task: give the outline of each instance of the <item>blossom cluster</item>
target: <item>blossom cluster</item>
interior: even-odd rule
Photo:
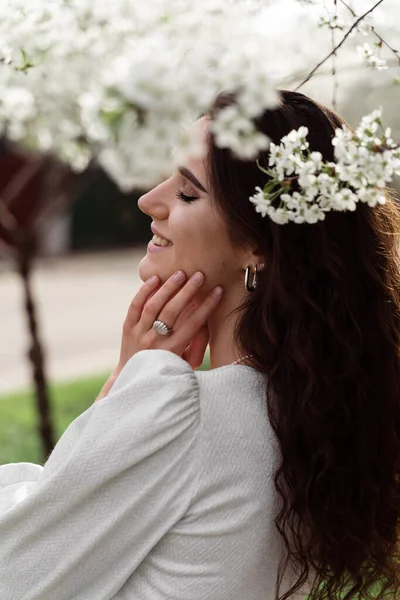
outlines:
[[[275,223],[284,224],[289,222],[313,224],[325,219],[326,213],[330,211],[354,211],[359,203],[365,203],[372,207],[386,202],[385,187],[393,178],[395,174],[400,175],[400,148],[392,141],[390,128],[383,129],[381,110],[376,110],[364,118],[355,132],[347,128],[338,128],[332,141],[335,161],[324,161],[321,152],[311,151],[307,140],[308,130],[305,126],[292,131],[282,139],[279,145],[271,143],[270,147],[268,168],[258,166],[269,178],[263,189],[256,187],[256,193],[250,199],[258,213],[271,218]]]
[[[0,128],[11,139],[39,152],[53,152],[77,170],[84,169],[92,158],[96,158],[123,189],[152,185],[170,172],[172,146],[189,147],[186,125],[208,108],[221,89],[238,90],[238,104],[233,114],[231,109],[218,115],[214,124],[217,143],[229,144],[239,157],[253,157],[267,145],[267,139],[255,131],[253,119],[264,110],[275,105],[276,93],[268,72],[268,64],[259,58],[267,34],[260,30],[258,1],[210,0],[194,3],[189,0],[112,0],[31,0],[2,0],[0,4]]]
[[[239,91],[236,105],[220,111],[212,125],[217,144],[232,149],[238,157],[249,160],[268,147],[268,140],[254,128],[254,117],[276,104],[275,83],[291,88],[295,74],[305,72],[315,64],[315,48],[326,54],[331,47],[331,40],[317,24],[322,8],[319,0],[204,0],[194,3],[190,0],[52,0],[0,0],[0,133],[36,152],[52,152],[76,169],[83,170],[91,160],[96,159],[123,190],[151,186],[170,174],[172,148],[177,146],[185,151],[192,149],[186,126],[207,110],[218,92],[223,89]],[[394,27],[393,38],[397,39],[395,11],[399,5],[398,0],[385,0],[385,11],[375,11],[386,29],[389,22]],[[328,16],[321,22],[336,30],[354,19],[338,6],[339,19]],[[365,0],[353,0],[351,4],[358,12],[364,9]]]
[[[385,0],[386,22],[382,12],[369,12],[364,18],[360,18],[365,11],[365,0],[355,0],[351,3],[332,3],[332,7],[325,6],[325,14],[320,17],[318,23],[319,27],[326,27],[333,31],[349,32],[354,41],[350,45],[355,49],[365,66],[379,70],[388,69],[388,62],[380,56],[383,46],[386,54],[393,53],[398,57],[398,50],[390,44],[397,46],[398,35],[395,31],[394,22],[389,24],[388,20],[389,14],[395,20],[395,12],[400,5],[394,0]],[[369,42],[360,44],[358,34],[369,37]],[[385,42],[388,34],[391,44]],[[381,26],[384,39],[380,36]],[[374,29],[377,24],[377,30]]]
[[[378,53],[381,47],[380,43],[374,43],[372,47],[369,43],[365,43],[362,45],[357,47],[357,51],[360,57],[367,66],[380,70],[387,69],[388,65],[386,60],[381,58]]]

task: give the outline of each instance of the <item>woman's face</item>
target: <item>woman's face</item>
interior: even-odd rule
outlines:
[[[185,164],[177,166],[169,179],[165,181],[140,198],[138,202],[139,209],[153,218],[152,226],[153,232],[170,242],[168,246],[158,246],[150,241],[146,255],[139,264],[139,275],[143,281],[154,275],[158,275],[163,283],[177,270],[183,270],[188,277],[199,270],[205,275],[204,292],[216,285],[222,285],[226,293],[230,287],[242,281],[246,260],[246,255],[243,250],[233,245],[229,239],[224,219],[212,204],[203,159],[195,155],[187,157]],[[193,127],[193,133],[205,149],[205,136],[208,119],[204,117],[196,122]]]

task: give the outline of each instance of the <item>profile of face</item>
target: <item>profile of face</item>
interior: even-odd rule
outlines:
[[[195,271],[200,271],[205,275],[204,292],[217,285],[222,285],[226,293],[233,286],[243,285],[243,275],[247,257],[246,252],[231,242],[224,219],[213,203],[204,163],[206,158],[206,137],[208,118],[204,116],[193,124],[191,133],[203,149],[203,157],[194,152],[185,159],[185,164],[176,166],[170,178],[141,197],[138,202],[138,207],[152,218],[152,231],[158,237],[168,241],[168,245],[159,246],[161,240],[156,237],[149,243],[146,256],[141,261],[139,267],[139,276],[144,281],[153,275],[157,275],[163,284],[175,271],[183,270],[189,278]]]

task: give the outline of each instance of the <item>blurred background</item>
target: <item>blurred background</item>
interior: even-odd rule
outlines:
[[[137,190],[124,195],[102,170],[92,166],[84,174],[74,175],[65,167],[48,158],[29,156],[12,147],[3,138],[0,150],[0,260],[0,463],[23,461],[43,463],[55,442],[71,421],[91,405],[118,359],[121,329],[129,303],[141,284],[137,272],[138,263],[144,255],[150,237],[150,219],[137,209],[137,200],[145,190]],[[302,87],[301,91],[337,109],[354,127],[363,115],[382,105],[386,125],[392,126],[394,139],[400,141],[399,87],[393,83],[394,70],[400,66],[392,56],[388,71],[368,70],[364,66],[344,63],[333,80],[330,68],[323,70]],[[293,90],[302,79],[301,74],[293,74],[277,81],[279,87]],[[308,44],[306,66],[316,64],[322,56],[317,45]],[[21,229],[28,233],[22,246],[16,237]]]

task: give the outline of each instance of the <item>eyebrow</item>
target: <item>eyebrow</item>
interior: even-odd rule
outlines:
[[[205,193],[209,193],[207,191],[199,181],[190,170],[185,167],[179,165],[178,170],[178,171],[196,187]]]

